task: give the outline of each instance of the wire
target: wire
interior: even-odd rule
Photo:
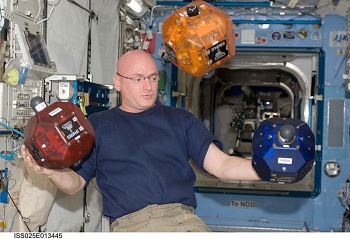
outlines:
[[[348,219],[350,219],[350,181],[350,175],[349,175],[346,181],[346,183],[338,194],[338,196],[343,206],[344,205],[346,209],[346,210],[344,213],[344,215],[342,221],[342,231],[345,232],[346,230],[346,223]]]
[[[160,5],[156,5],[152,7],[150,15],[150,21],[149,28],[151,29],[153,26],[154,22],[156,18],[155,16],[154,18],[154,12],[155,8],[160,7],[162,6]]]
[[[151,55],[155,60],[162,61],[164,65],[166,63],[171,63],[171,61],[167,59],[167,56],[165,59],[166,54],[165,56],[165,52],[163,52],[160,58],[153,54]]]
[[[347,211],[349,211],[350,199],[350,180],[348,179],[347,178],[346,183],[342,188],[338,195],[338,196],[340,199],[342,203],[345,207]]]
[[[40,15],[41,11],[41,7],[40,0],[38,0],[39,8],[38,13],[33,22],[37,25],[45,21],[49,20],[49,19],[51,16],[55,8],[55,4],[53,2],[52,7],[47,18],[41,20],[37,22],[36,21],[37,19]]]
[[[16,217],[18,212],[17,211],[11,221],[11,223],[9,228],[9,232],[12,232],[13,227],[14,223]]]
[[[16,185],[17,184],[17,180],[15,179],[10,179],[9,177],[8,182],[9,184],[10,181],[14,181],[13,185],[7,189],[9,190],[13,189]]]
[[[4,160],[12,161],[14,157],[15,153],[15,151],[13,150],[11,150],[9,156],[7,153],[3,154],[0,154],[0,157],[6,159]],[[22,132],[19,131],[8,125],[1,122],[0,121],[0,126],[4,126],[3,127],[11,130],[12,132],[12,133],[14,132],[23,137],[24,136]],[[18,149],[17,147],[16,152]],[[18,154],[17,151],[16,154]],[[13,137],[13,133],[12,135]],[[7,144],[7,141],[6,142]]]
[[[342,221],[342,231],[345,232],[346,230],[346,222],[349,217],[350,219],[350,215],[349,211],[346,211],[344,214]]]
[[[27,223],[27,222],[31,221],[27,218],[23,217],[22,213],[21,212],[14,201],[11,195],[8,191],[7,189],[6,191],[14,206],[22,219],[22,220],[30,233],[31,231]]]
[[[1,180],[0,183],[0,189],[1,189],[6,192],[8,196],[12,202],[16,210],[19,214],[21,216],[22,220],[30,233],[31,231],[27,223],[28,222],[31,220],[28,218],[23,217],[22,213],[21,212],[17,206],[9,191],[7,190],[9,190],[4,181],[5,180]]]
[[[20,146],[24,144],[23,139],[24,138],[19,138],[17,139],[12,139],[13,145],[13,150],[14,154],[18,157],[14,157],[14,160],[10,161],[11,164],[16,167],[22,167],[24,162],[23,158],[20,152]],[[16,159],[19,159],[20,161],[19,163],[15,164]]]
[[[0,121],[0,125],[6,128],[11,130],[19,135],[23,137],[25,135],[23,133],[13,128],[12,127],[1,122]]]

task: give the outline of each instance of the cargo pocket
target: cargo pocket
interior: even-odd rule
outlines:
[[[186,232],[211,232],[211,231],[208,227],[203,221],[203,220],[198,217],[197,215],[193,214],[186,213],[186,214],[177,215],[176,218],[176,219],[180,225],[181,224]]]

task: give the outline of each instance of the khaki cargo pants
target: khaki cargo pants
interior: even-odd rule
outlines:
[[[198,216],[194,215],[194,211],[193,207],[192,207],[178,203],[173,204],[155,205],[151,205],[133,213],[124,216],[117,219],[112,223],[111,228],[112,232],[210,232],[210,230],[207,226]]]

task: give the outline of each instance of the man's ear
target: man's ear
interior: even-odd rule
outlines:
[[[120,91],[120,78],[116,73],[114,76],[114,80],[113,78],[114,82],[114,88],[118,91]]]

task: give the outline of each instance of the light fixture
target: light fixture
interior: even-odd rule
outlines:
[[[126,0],[126,5],[136,13],[138,13],[138,14],[142,12],[142,7],[140,3],[139,3],[135,0]]]

